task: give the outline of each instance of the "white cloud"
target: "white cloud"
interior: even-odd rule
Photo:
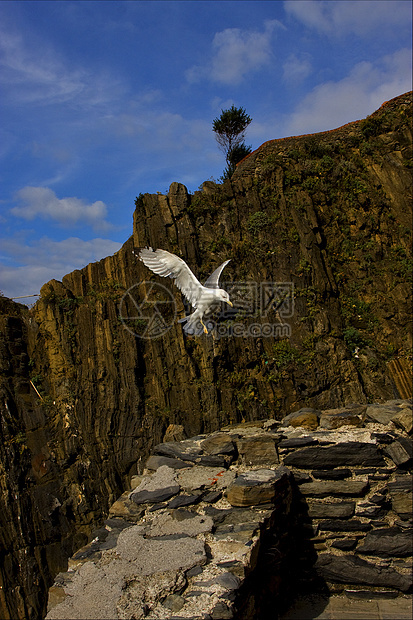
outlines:
[[[106,118],[104,122],[105,131],[115,135],[117,139],[122,138],[139,146],[139,151],[148,154],[156,152],[161,160],[169,159],[171,154],[186,152],[190,149],[194,152],[199,152],[203,150],[206,142],[211,142],[212,131],[210,121],[186,118],[179,114],[152,107],[137,106],[136,108],[124,113]]]
[[[317,86],[304,98],[286,123],[289,135],[314,132],[332,129],[351,121],[363,118],[380,107],[383,102],[390,99],[411,89],[411,57],[410,50],[405,49],[384,57],[375,63],[367,62],[358,63],[352,70],[346,78],[336,82],[330,81]]]
[[[298,55],[292,52],[283,65],[283,78],[287,85],[296,85],[300,83],[311,74],[313,70],[310,55],[305,53]]]
[[[388,34],[397,37],[397,27],[403,27],[411,23],[411,3],[404,0],[293,0],[286,0],[284,4],[285,11],[308,27],[323,33],[335,36],[352,33],[359,35],[375,34],[381,36]]]
[[[42,285],[51,279],[61,280],[64,275],[100,259],[113,254],[120,249],[121,244],[107,239],[97,238],[85,241],[75,237],[71,237],[61,241],[54,241],[47,237],[43,238],[30,244],[20,239],[1,239],[2,250],[7,256],[3,257],[3,263],[0,267],[0,273],[1,289],[6,296],[13,297],[35,294],[39,292]],[[29,298],[22,303],[32,303]]]
[[[107,207],[104,202],[100,200],[90,204],[81,199],[74,197],[67,197],[59,199],[56,195],[54,191],[46,187],[40,187],[26,186],[18,191],[15,197],[21,205],[11,208],[11,214],[29,221],[39,217],[48,220],[52,220],[65,227],[74,225],[79,223],[84,224],[91,225],[94,230],[106,230],[112,226],[106,221]]]
[[[197,82],[205,78],[228,85],[240,84],[247,74],[260,69],[271,61],[273,57],[271,41],[274,30],[278,27],[284,28],[281,23],[276,20],[269,20],[265,22],[263,32],[244,30],[237,28],[229,28],[215,34],[212,44],[212,52],[210,60],[204,65],[192,66],[186,73],[187,80],[192,83]]]
[[[2,27],[0,31],[0,66],[2,70],[0,76],[4,89],[4,98],[10,100],[14,103],[32,104],[54,104],[72,101],[77,106],[95,106],[112,100],[119,95],[120,85],[118,81],[111,77],[79,67],[69,68],[63,60],[59,58],[55,50],[38,40],[30,42],[21,35]]]

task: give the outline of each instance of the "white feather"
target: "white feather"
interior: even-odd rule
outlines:
[[[186,263],[179,257],[165,250],[148,248],[144,248],[139,251],[139,259],[152,271],[159,276],[173,278],[175,284],[189,302],[196,309],[193,314],[180,320],[180,322],[187,321],[184,330],[188,333],[197,333],[201,330],[197,326],[199,321],[207,334],[203,320],[204,316],[211,315],[219,303],[223,301],[232,305],[226,292],[218,287],[219,278],[223,269],[230,261],[226,261],[209,277],[204,286],[200,283]]]

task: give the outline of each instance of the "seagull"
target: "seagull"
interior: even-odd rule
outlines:
[[[179,257],[165,250],[160,249],[154,250],[150,247],[140,249],[138,253],[133,252],[148,268],[156,274],[165,277],[169,276],[190,304],[195,308],[195,312],[179,320],[180,324],[185,322],[184,331],[190,334],[199,334],[198,321],[202,324],[204,333],[208,335],[208,331],[203,321],[204,317],[213,313],[219,306],[220,302],[224,302],[233,307],[227,292],[218,286],[221,273],[230,260],[225,261],[209,276],[204,285],[200,283],[186,263]]]

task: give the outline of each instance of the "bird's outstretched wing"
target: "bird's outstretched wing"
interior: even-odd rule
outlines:
[[[204,285],[205,287],[210,288],[219,288],[219,280],[221,273],[225,267],[230,261],[231,260],[228,260],[223,263],[209,276]]]
[[[169,276],[174,279],[175,284],[192,306],[196,307],[203,288],[201,284],[197,279],[186,263],[179,257],[163,249],[152,250],[152,248],[142,248],[137,254],[142,262],[152,271],[158,275],[165,277]]]

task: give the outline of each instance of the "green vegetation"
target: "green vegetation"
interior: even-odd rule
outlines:
[[[247,227],[249,231],[254,237],[263,229],[268,227],[271,221],[267,214],[263,211],[259,211],[249,216],[248,221]]]
[[[300,364],[305,363],[305,359],[303,355],[299,352],[297,348],[291,345],[289,340],[281,340],[273,344],[272,349],[272,353],[273,357],[272,360],[278,370],[282,369],[292,364]]]
[[[362,347],[367,345],[367,343],[363,337],[357,329],[353,327],[349,326],[343,330],[343,336],[344,340],[348,347],[352,350],[357,347]]]
[[[230,150],[227,154],[227,166],[224,170],[223,174],[220,179],[220,180],[224,181],[231,178],[235,170],[238,163],[245,157],[250,154],[252,150],[251,146],[246,146],[245,143],[241,143]]]
[[[232,245],[231,240],[227,237],[223,235],[215,240],[209,245],[209,249],[211,252],[216,253],[224,250],[231,247]]]

